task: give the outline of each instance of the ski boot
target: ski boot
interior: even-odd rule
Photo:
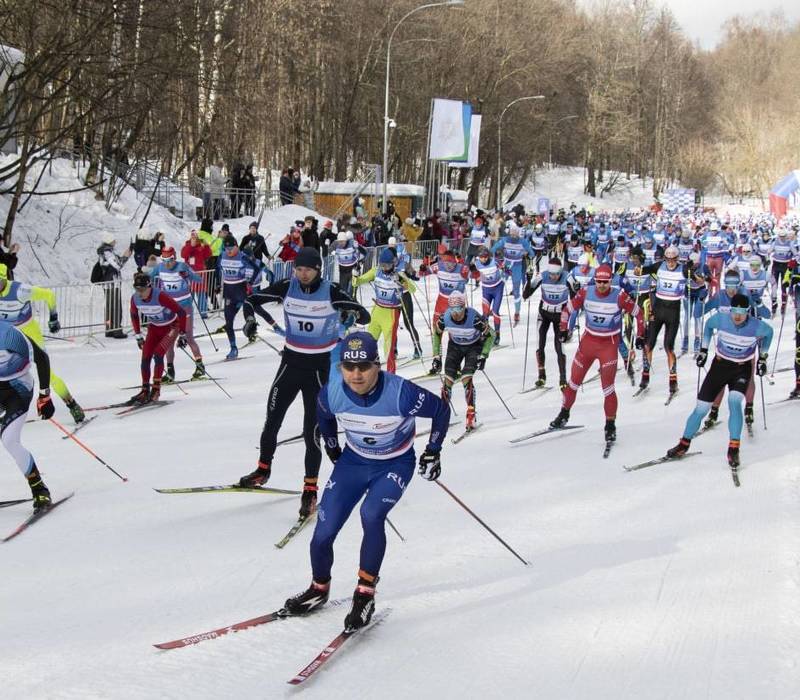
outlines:
[[[466,413],[465,431],[469,432],[475,429],[476,415],[475,408],[472,406],[467,406]]]
[[[672,459],[676,458],[681,457],[687,453],[689,449],[691,441],[687,439],[682,437],[677,445],[669,449],[666,454],[667,457]]]
[[[500,333],[499,330],[496,330],[495,335],[494,341],[494,345],[495,347],[499,346],[501,341],[500,337]]]
[[[196,367],[191,379],[196,380],[201,379],[206,376],[206,371],[202,359],[197,359],[199,360],[195,360]]]
[[[730,440],[727,452],[727,458],[729,466],[733,467],[737,467],[740,465],[739,446],[739,440]]]
[[[163,384],[170,384],[174,383],[175,379],[175,371],[174,364],[167,363],[166,369],[161,379]]]
[[[710,410],[709,414],[704,423],[704,429],[709,429],[715,425],[718,420],[719,408],[716,406],[712,406]]]
[[[359,578],[359,582],[354,592],[351,610],[345,618],[344,623],[345,631],[354,631],[369,624],[375,609],[375,588],[374,584],[367,583],[366,580]]]
[[[701,346],[701,340],[699,337],[695,337],[694,340],[693,351],[695,356],[699,353]]]
[[[789,399],[796,399],[800,398],[800,382],[798,382],[796,386],[789,394]]]
[[[264,485],[269,480],[271,473],[271,468],[270,464],[259,461],[256,470],[247,475],[240,478],[238,485],[241,488],[258,488]]]
[[[639,389],[642,390],[646,389],[649,385],[649,380],[650,378],[648,370],[643,370],[642,373],[640,382]]]
[[[565,408],[561,408],[560,412],[554,420],[549,424],[550,428],[555,429],[559,429],[564,427],[567,423],[569,419],[570,415],[570,410]]]
[[[669,379],[669,396],[671,397],[678,392],[678,384],[677,377],[671,376]]]
[[[49,491],[43,481],[37,467],[34,465],[27,477],[28,482],[32,493],[33,505],[34,512],[49,507],[52,503]]]
[[[604,430],[606,442],[616,442],[616,430],[615,419],[606,419]]]
[[[149,397],[149,402],[156,402],[160,400],[160,387],[161,385],[159,381],[154,381],[154,382],[150,390]]]
[[[778,308],[778,304],[776,300],[772,300],[771,311],[771,317],[775,317]]]
[[[754,410],[753,403],[745,403],[744,414],[744,419],[747,426],[752,426],[754,422]]]
[[[681,350],[680,354],[683,355],[687,354],[689,345],[688,337],[684,337],[683,342],[682,340]]]
[[[536,388],[544,387],[546,382],[546,373],[543,369],[539,369],[538,379],[536,380],[535,385]]]
[[[303,518],[307,518],[313,514],[316,510],[317,502],[317,478],[311,477],[305,477],[304,482],[303,491],[301,495],[301,504],[299,512],[299,516]]]
[[[519,323],[520,321],[520,315],[519,313],[515,313],[513,319],[513,324],[515,328]]]
[[[329,596],[330,582],[320,583],[312,580],[308,589],[286,600],[284,608],[291,615],[304,615],[314,611],[323,606],[328,600]]]
[[[422,353],[421,349],[417,348],[416,348],[411,358],[413,360],[417,360],[421,358],[422,357]]]
[[[626,373],[633,384],[635,381],[635,370],[633,361],[632,359],[626,363]]]
[[[225,360],[230,361],[238,359],[238,349],[236,345],[232,345],[229,352],[226,356]]]
[[[69,398],[71,399],[65,403],[72,417],[76,424],[82,423],[85,419],[85,414],[83,410],[75,400],[74,398]]]
[[[149,383],[143,383],[140,392],[135,395],[129,399],[127,403],[134,405],[142,405],[148,403],[150,399],[151,388]]]

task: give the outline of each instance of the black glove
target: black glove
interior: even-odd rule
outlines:
[[[327,455],[331,462],[335,464],[342,454],[342,450],[338,443],[338,442],[335,438],[331,440],[332,444],[330,444],[326,441],[324,446]]]
[[[522,295],[523,300],[527,300],[533,293],[532,289],[531,291],[530,279],[529,278],[523,290]]]
[[[695,359],[696,365],[701,368],[705,366],[708,356],[708,348],[701,348],[698,353]]]
[[[487,358],[486,356],[482,355],[481,355],[477,358],[476,369],[480,371],[484,370]]]
[[[258,324],[252,316],[245,319],[245,323],[243,327],[243,331],[245,335],[249,339],[253,338],[257,333]]]
[[[434,481],[440,476],[441,472],[440,454],[427,449],[420,455],[418,473],[427,480]]]
[[[432,361],[430,373],[431,375],[440,373],[442,368],[442,362],[440,357],[434,357]]]
[[[61,328],[59,321],[57,312],[51,312],[49,319],[49,329],[51,333],[58,333]]]
[[[187,345],[187,338],[185,333],[180,333],[177,340],[177,346],[180,350],[181,349],[185,348]]]
[[[637,336],[635,339],[635,348],[637,349],[641,349],[645,347],[645,338],[642,336]]]
[[[135,338],[136,342],[139,349],[142,349],[144,344],[144,338],[141,333],[136,333]]]
[[[759,355],[759,357],[756,366],[756,372],[759,377],[763,377],[767,372],[767,363],[768,353],[764,352]]]
[[[566,330],[559,330],[558,333],[559,341],[562,343],[566,343],[568,339],[569,335],[569,331],[565,329]]]
[[[55,409],[51,399],[49,389],[39,392],[39,396],[36,403],[38,415],[43,419],[46,420],[51,419],[54,414]]]

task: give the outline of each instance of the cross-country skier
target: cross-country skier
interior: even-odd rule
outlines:
[[[31,343],[43,350],[45,345],[43,335],[38,323],[33,317],[32,302],[45,302],[49,309],[49,317],[48,328],[51,333],[57,333],[61,328],[56,307],[56,295],[51,289],[30,285],[7,279],[7,268],[5,264],[0,263],[0,320],[10,322],[29,339]],[[63,400],[76,423],[82,422],[85,418],[84,412],[72,395],[66,384],[51,368],[49,381],[58,396]]]
[[[477,273],[480,279],[482,298],[482,312],[487,321],[491,314],[494,327],[494,341],[497,346],[500,341],[501,315],[500,311],[505,288],[503,268],[496,259],[486,247],[481,247],[470,266],[470,270]]]
[[[749,314],[750,304],[746,295],[738,293],[732,299],[730,313],[717,312],[706,322],[702,346],[695,361],[700,368],[706,364],[710,342],[716,330],[716,353],[711,366],[701,386],[696,407],[687,420],[682,436],[677,445],[666,452],[669,458],[680,457],[688,451],[691,441],[717,394],[727,386],[729,390],[729,442],[727,456],[730,466],[738,466],[740,462],[739,450],[743,419],[742,405],[747,387],[753,376],[753,359],[757,354],[756,372],[761,377],[767,372],[767,357],[773,334],[771,326],[762,320],[754,318]]]
[[[193,304],[190,283],[202,284],[202,278],[193,271],[185,262],[177,261],[174,248],[169,246],[162,249],[160,262],[154,267],[150,273],[156,288],[162,289],[171,297],[183,307],[186,314],[186,337],[187,343],[193,354],[195,369],[191,379],[199,379],[206,374],[200,349],[193,335]],[[176,355],[172,344],[167,351],[166,360],[166,369],[162,379],[162,383],[172,383],[175,379],[174,356]]]
[[[130,303],[130,315],[136,342],[141,351],[141,368],[142,386],[140,392],[130,399],[131,404],[143,404],[159,400],[161,381],[164,370],[164,359],[169,349],[177,340],[180,347],[185,347],[187,343],[185,335],[187,318],[187,314],[184,308],[164,291],[153,289],[150,275],[144,272],[135,274],[133,282],[134,290]],[[148,323],[146,338],[141,333],[140,315]],[[151,361],[153,362],[152,387],[150,382],[151,376]]]
[[[513,220],[509,222],[507,235],[499,239],[491,248],[492,255],[502,250],[504,257],[504,266],[512,282],[512,293],[514,297],[514,309],[513,326],[518,325],[520,318],[521,300],[521,288],[526,278],[527,263],[525,258],[532,259],[535,254],[528,241],[520,236],[520,229]]]
[[[224,304],[225,330],[230,346],[230,350],[226,357],[227,361],[238,359],[238,353],[233,322],[248,295],[249,289],[254,282],[260,265],[249,256],[239,250],[237,242],[234,236],[228,235],[224,240],[222,253],[219,257],[217,263],[217,272],[222,284]],[[270,325],[275,325],[273,320]]]
[[[345,231],[339,231],[333,249],[334,254],[338,269],[338,285],[344,293],[350,295],[352,292],[352,276],[363,256],[360,248],[356,245],[351,232]]]
[[[416,286],[405,275],[395,270],[396,260],[393,251],[387,247],[381,251],[377,267],[372,268],[362,275],[353,278],[354,289],[365,283],[371,283],[374,291],[374,305],[371,311],[371,319],[367,330],[377,341],[383,334],[384,342],[384,353],[387,359],[387,372],[396,373],[396,356],[397,336],[403,292],[407,291],[412,294],[416,291]]]
[[[419,359],[423,355],[419,334],[414,324],[414,309],[412,293],[404,287],[401,298],[402,303],[401,310],[404,324],[410,335],[414,346],[414,351],[412,359]],[[388,248],[395,256],[395,270],[398,274],[402,274],[410,280],[419,279],[414,268],[411,255],[402,244],[398,244],[396,237],[392,236],[388,240]]]
[[[538,378],[535,384],[538,388],[544,386],[546,381],[545,358],[545,348],[548,330],[552,324],[554,339],[554,347],[556,352],[559,371],[559,384],[562,391],[567,386],[566,371],[566,361],[559,328],[561,313],[570,295],[567,272],[563,269],[560,258],[553,256],[543,272],[527,283],[522,297],[527,300],[537,289],[541,287],[541,297],[537,316],[538,344],[536,352],[538,371]]]
[[[429,480],[436,480],[441,473],[440,450],[448,428],[450,413],[448,404],[430,392],[398,376],[381,371],[377,343],[368,333],[356,332],[342,340],[341,375],[332,375],[330,383],[323,387],[317,399],[317,416],[326,451],[334,466],[319,506],[319,515],[310,546],[312,581],[308,589],[286,601],[286,608],[291,614],[302,615],[318,609],[327,602],[330,590],[334,540],[359,500],[364,497],[360,510],[363,531],[357,584],[351,609],[345,618],[345,629],[352,630],[368,625],[375,608],[375,590],[386,548],[385,521],[388,514],[401,498],[413,477],[415,465],[414,441],[416,417],[432,418],[432,428],[428,443],[419,460],[419,474]],[[341,449],[337,434],[338,426],[344,429],[345,447]]]
[[[625,291],[611,286],[613,274],[610,266],[603,264],[595,270],[594,284],[580,289],[572,300],[568,300],[561,313],[560,328],[562,340],[566,337],[569,318],[573,311],[584,308],[586,316],[586,331],[582,336],[572,366],[568,386],[564,389],[562,407],[558,415],[549,425],[553,428],[563,428],[569,420],[570,411],[585,376],[596,359],[600,365],[600,378],[604,396],[605,428],[605,440],[612,443],[616,438],[615,420],[618,403],[615,388],[619,335],[621,331],[623,310],[635,317],[637,324],[636,348],[644,346],[644,324],[641,310]]]
[[[443,334],[447,332],[449,336],[441,397],[449,402],[454,384],[460,371],[467,406],[466,415],[466,432],[474,429],[476,418],[476,398],[473,378],[475,371],[484,369],[486,360],[493,345],[493,335],[486,319],[472,308],[468,308],[464,294],[456,291],[450,294],[448,311],[438,319],[433,329],[433,356],[431,374],[439,373],[442,367],[441,354],[441,342]]]
[[[442,244],[439,248],[438,259],[429,266],[422,264],[420,268],[420,275],[435,274],[437,279],[439,290],[434,309],[432,324],[435,325],[440,315],[446,312],[448,305],[448,297],[454,291],[465,292],[466,284],[470,274],[468,265],[458,261],[456,254],[453,250],[448,249]]]
[[[0,320],[0,407],[5,412],[0,419],[0,440],[27,480],[32,494],[34,511],[49,506],[51,502],[50,493],[43,480],[32,455],[21,443],[21,435],[33,396],[33,379],[30,373],[31,362],[35,362],[39,384],[39,391],[36,405],[39,416],[45,421],[54,415],[54,407],[51,399],[49,386],[51,374],[48,356],[42,348],[35,343],[31,343],[12,323]]]
[[[331,350],[339,343],[340,316],[354,313],[358,324],[365,325],[370,321],[369,313],[336,285],[321,278],[322,259],[316,248],[302,248],[294,260],[294,275],[253,293],[244,302],[245,335],[250,336],[256,333],[257,324],[253,314],[258,314],[270,322],[271,316],[260,307],[267,302],[282,302],[285,320],[285,343],[279,367],[268,394],[266,417],[260,440],[258,468],[238,481],[240,486],[250,488],[264,485],[270,477],[279,431],[287,411],[300,392],[304,409],[303,434],[305,445],[305,475],[300,514],[307,517],[316,508],[318,475],[321,462],[315,403],[320,389],[328,380]]]

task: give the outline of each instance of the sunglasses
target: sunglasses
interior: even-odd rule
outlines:
[[[749,309],[744,308],[740,307],[731,307],[730,311],[731,311],[732,314],[736,314],[745,315],[749,313]]]
[[[464,306],[450,306],[449,308],[452,314],[453,313],[459,314],[464,312],[466,307]]]
[[[595,284],[598,285],[607,285],[611,283],[611,282],[612,281],[608,280],[595,279]]]
[[[364,374],[376,364],[373,362],[369,362],[363,361],[363,362],[341,361],[341,369],[351,372],[357,369]]]

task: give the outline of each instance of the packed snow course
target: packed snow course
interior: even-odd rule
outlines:
[[[492,351],[485,369],[517,417],[512,421],[480,372],[476,378],[478,418],[484,426],[459,444],[444,443],[442,481],[530,563],[524,567],[439,487],[416,476],[390,517],[406,541],[390,533],[377,598],[378,610],[392,608],[388,620],[359,634],[300,691],[308,698],[725,698],[796,698],[800,644],[800,509],[800,467],[796,401],[767,407],[768,430],[764,430],[758,393],[755,438],[742,438],[741,488],[734,488],[725,456],[728,432],[724,423],[692,442],[702,455],[629,473],[621,467],[661,455],[676,442],[695,400],[697,370],[690,354],[678,360],[681,392],[668,407],[665,355],[655,352],[650,392],[636,399],[624,373],[618,373],[618,439],[610,458],[603,460],[602,393],[596,380],[581,390],[570,423],[587,427],[513,445],[508,440],[546,426],[561,405],[558,390],[520,395],[526,328],[530,309],[529,388],[535,379],[534,340],[537,293],[514,330],[514,346]],[[310,582],[308,526],[282,551],[274,546],[296,519],[299,497],[244,493],[164,495],[153,488],[231,483],[254,468],[268,389],[280,358],[263,342],[241,349],[242,360],[224,364],[225,336],[216,336],[219,351],[201,339],[207,369],[231,393],[230,400],[211,381],[164,387],[162,397],[175,403],[121,418],[105,410],[77,436],[130,481],[123,483],[52,425],[37,420],[22,433],[56,499],[74,490],[75,497],[0,549],[4,572],[0,600],[0,674],[3,698],[154,698],[291,697],[296,691],[287,682],[341,631],[347,603],[307,617],[276,622],[168,652],[152,646],[269,613]],[[139,384],[139,353],[132,337],[98,346],[49,340],[52,363],[85,408],[126,400]],[[337,539],[331,598],[350,598],[356,581],[361,528],[355,512]],[[302,484],[303,444],[279,446],[269,486],[298,490]],[[0,473],[0,499],[26,498],[29,487],[7,455]],[[763,384],[767,404],[785,397],[795,381],[791,371]],[[28,504],[0,509],[0,533],[11,532],[31,508]],[[777,367],[790,367],[794,353],[789,307]],[[281,438],[300,433],[302,403],[296,400],[285,421]],[[187,379],[194,366],[179,350],[176,361],[178,378]],[[549,384],[558,378],[551,340],[547,348]],[[416,362],[399,370],[405,377],[420,375],[429,367]],[[411,354],[409,335],[399,330],[400,358]],[[70,416],[56,397],[56,420],[71,427]],[[463,391],[456,385],[452,400],[463,421]],[[259,332],[274,345],[280,340],[262,325]],[[503,320],[503,344],[512,342],[507,318]],[[331,472],[323,457],[321,484]],[[417,318],[428,354],[431,342]],[[423,282],[416,299],[426,306]],[[565,345],[570,360],[578,343]]]

